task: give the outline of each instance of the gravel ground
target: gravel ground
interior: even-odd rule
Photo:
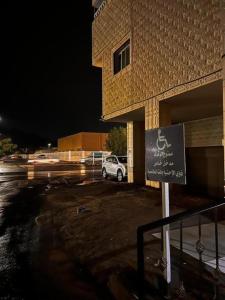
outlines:
[[[157,219],[161,218],[161,195],[160,191],[125,183],[117,183],[113,181],[105,181],[82,185],[76,185],[69,182],[59,186],[53,182],[46,191],[46,197],[39,216],[36,221],[41,230],[43,236],[48,236],[45,240],[49,247],[45,247],[45,252],[43,264],[45,267],[43,271],[49,273],[49,277],[53,278],[55,283],[62,286],[63,289],[70,291],[70,295],[77,296],[77,280],[74,276],[74,269],[80,268],[91,280],[97,287],[97,293],[95,287],[95,296],[104,299],[110,299],[110,294],[107,294],[107,286],[112,275],[128,268],[136,268],[136,230],[139,225],[151,222]],[[171,200],[171,214],[177,213],[183,210],[187,207],[199,206],[206,203],[209,200],[198,197],[185,196],[177,194]],[[83,299],[94,299],[94,293],[90,292],[90,295],[83,296]],[[89,285],[89,291],[92,291],[92,285]],[[86,286],[82,291],[88,290]],[[147,238],[151,239],[150,234]]]

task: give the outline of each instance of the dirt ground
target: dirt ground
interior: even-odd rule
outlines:
[[[136,231],[138,226],[161,218],[161,192],[157,190],[125,183],[119,183],[111,181],[98,182],[86,185],[76,185],[68,181],[66,184],[58,186],[53,183],[46,189],[46,195],[41,214],[41,215],[35,220],[47,237],[45,240],[49,246],[45,256],[44,263],[49,273],[49,276],[54,278],[56,284],[64,285],[66,289],[71,291],[70,295],[76,295],[78,286],[74,282],[74,262],[79,265],[84,267],[86,271],[100,286],[108,286],[113,274],[117,274],[122,270],[130,267],[136,269]],[[200,206],[208,200],[198,197],[193,197],[181,195],[175,195],[171,200],[171,214],[177,213],[191,206]],[[93,288],[92,283],[87,290],[87,286],[81,290],[86,293],[88,289],[91,293],[87,295],[83,295],[80,299],[98,299],[98,295],[92,291]],[[111,296],[105,296],[101,299],[106,299]]]

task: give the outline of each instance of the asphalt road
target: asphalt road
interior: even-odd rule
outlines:
[[[54,286],[41,277],[37,270],[40,248],[40,229],[36,226],[35,219],[39,214],[42,202],[44,198],[46,188],[51,180],[55,178],[59,181],[65,179],[73,178],[73,182],[78,181],[89,182],[101,179],[101,172],[92,168],[87,169],[83,168],[65,171],[61,170],[47,170],[36,172],[33,171],[26,176],[0,176],[0,300],[8,300],[37,299],[41,300],[48,299],[68,299],[58,293]]]

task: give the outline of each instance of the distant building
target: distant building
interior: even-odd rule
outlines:
[[[86,132],[81,132],[76,134],[64,137],[58,139],[58,151],[105,151],[106,149],[106,142],[108,135],[107,133]]]
[[[103,103],[102,117],[105,121],[116,122],[123,122],[127,124],[128,172],[128,181],[145,183],[145,130],[184,122],[186,135],[187,183],[192,188],[213,196],[223,195],[224,165],[224,137],[225,117],[225,0],[188,1],[128,0],[92,0],[92,4],[95,9],[95,13],[92,28],[93,37],[92,48],[92,61],[93,65],[102,69]],[[158,187],[158,183],[146,181],[149,186]]]

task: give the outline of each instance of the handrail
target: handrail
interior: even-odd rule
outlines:
[[[92,0],[92,6],[96,7],[94,8],[99,8],[102,3],[104,0],[96,0],[94,1]]]
[[[196,216],[211,210],[219,207],[225,204],[225,200],[223,198],[222,202],[221,200],[215,203],[215,202],[211,204],[201,208],[188,210],[184,212],[179,213],[175,215],[158,220],[144,225],[139,226],[137,229],[137,263],[138,283],[138,290],[139,300],[143,299],[144,293],[144,233],[166,225],[169,225],[176,222],[183,221],[183,220],[191,217]],[[218,256],[217,258],[217,264],[218,262]],[[217,243],[218,244],[218,240]],[[217,246],[218,249],[218,245]]]
[[[203,207],[196,209],[191,209],[184,212],[179,213],[175,215],[170,216],[144,225],[139,226],[137,229],[137,233],[141,234],[146,232],[157,228],[162,226],[169,225],[172,223],[174,223],[180,221],[184,219],[189,218],[194,216],[208,211],[212,209],[216,208],[225,204],[225,200],[223,200],[215,203],[215,202],[211,204],[206,206],[207,207]]]
[[[101,11],[104,7],[106,4],[107,0],[99,0],[98,3],[99,1],[99,5],[95,13],[94,14],[94,18],[95,18],[99,15]]]

